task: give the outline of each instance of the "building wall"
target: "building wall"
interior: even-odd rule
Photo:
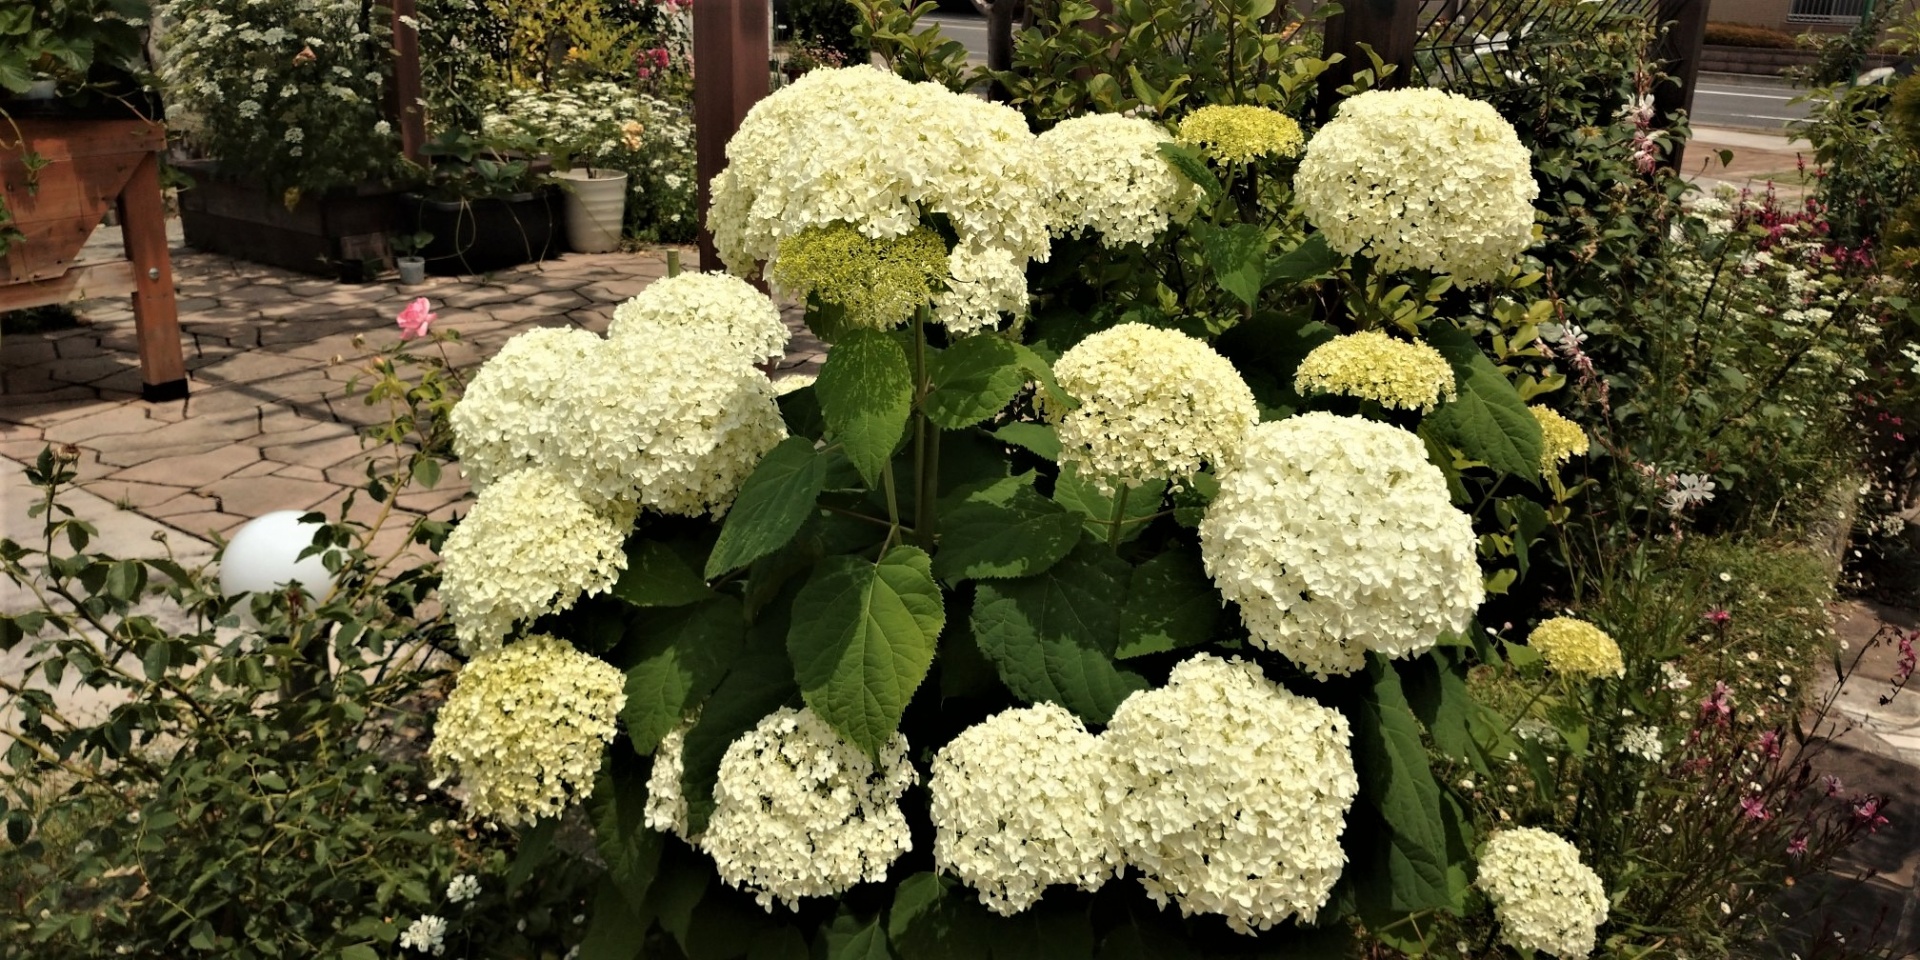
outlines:
[[[1815,32],[1824,33],[1843,32],[1849,28],[1845,25],[1792,23],[1787,20],[1792,0],[1709,0],[1709,21],[1714,22],[1735,23],[1766,27],[1792,33]],[[1884,3],[1898,0],[1879,0]]]

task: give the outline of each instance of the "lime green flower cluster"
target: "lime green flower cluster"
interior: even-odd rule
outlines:
[[[1216,161],[1227,164],[1244,163],[1263,156],[1285,159],[1299,156],[1305,142],[1300,126],[1295,120],[1275,110],[1249,105],[1210,105],[1198,109],[1180,122],[1179,133],[1181,141],[1199,146]]]
[[[940,236],[922,226],[901,237],[881,239],[868,238],[851,224],[841,222],[822,227],[812,227],[780,240],[772,272],[775,283],[797,294],[811,293],[820,300],[843,307],[851,324],[882,330],[905,323],[918,308],[929,303],[939,284],[949,273],[947,249]]]
[[[1540,426],[1542,433],[1542,444],[1541,465],[1543,472],[1550,472],[1575,456],[1584,456],[1589,449],[1590,440],[1581,427],[1559,413],[1542,405],[1533,405],[1528,408]]]
[[[1578,619],[1564,616],[1550,619],[1537,626],[1529,636],[1527,644],[1542,656],[1550,667],[1566,675],[1577,678],[1617,677],[1625,675],[1624,659],[1616,641],[1607,633],[1591,623]]]
[[[1375,401],[1389,408],[1430,411],[1443,400],[1453,400],[1457,392],[1453,370],[1445,358],[1430,345],[1396,340],[1383,332],[1371,330],[1334,338],[1309,352],[1295,372],[1294,390],[1304,396],[1314,394],[1341,394]]]

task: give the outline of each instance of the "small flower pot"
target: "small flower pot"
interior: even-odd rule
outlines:
[[[24,100],[50,100],[55,98],[57,93],[57,81],[53,79],[36,79],[31,81],[27,90],[20,97]]]
[[[554,174],[563,182],[566,237],[571,250],[584,253],[601,253],[617,250],[622,236],[628,177],[624,172],[579,168]]]
[[[426,262],[423,257],[415,256],[402,256],[395,259],[396,267],[398,271],[400,284],[410,286],[424,283],[426,275]]]

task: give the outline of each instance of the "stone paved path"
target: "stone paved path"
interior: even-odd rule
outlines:
[[[191,537],[226,536],[250,518],[278,509],[316,509],[335,515],[349,490],[364,482],[367,457],[357,431],[384,416],[345,391],[374,351],[398,338],[394,317],[413,297],[426,296],[440,315],[436,326],[459,330],[464,342],[448,352],[455,365],[470,370],[512,336],[533,327],[568,324],[603,333],[615,306],[666,273],[665,248],[628,254],[573,255],[480,278],[431,278],[421,286],[347,285],[176,247],[173,252],[191,395],[185,400],[150,404],[139,399],[140,379],[130,303],[120,300],[79,303],[82,327],[7,337],[0,350],[0,456],[0,469],[15,472],[50,442],[77,445],[82,487],[107,501]],[[412,512],[443,515],[464,497],[467,487],[451,470],[437,488],[405,494],[398,505]],[[776,375],[816,369],[824,351],[789,310],[798,335]],[[380,554],[405,534],[398,523],[373,548]],[[10,486],[7,514],[25,510]],[[114,243],[113,230],[102,229],[94,243]],[[373,507],[362,495],[354,513]],[[696,262],[692,250],[683,250],[683,262]]]

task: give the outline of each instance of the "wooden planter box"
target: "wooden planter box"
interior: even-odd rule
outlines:
[[[396,227],[395,189],[371,184],[334,190],[320,196],[302,196],[292,209],[286,206],[283,193],[271,191],[261,182],[222,175],[214,161],[189,161],[179,166],[193,181],[193,188],[179,192],[179,204],[186,243],[197,249],[320,276],[339,277],[369,261],[388,261],[387,237]]]

